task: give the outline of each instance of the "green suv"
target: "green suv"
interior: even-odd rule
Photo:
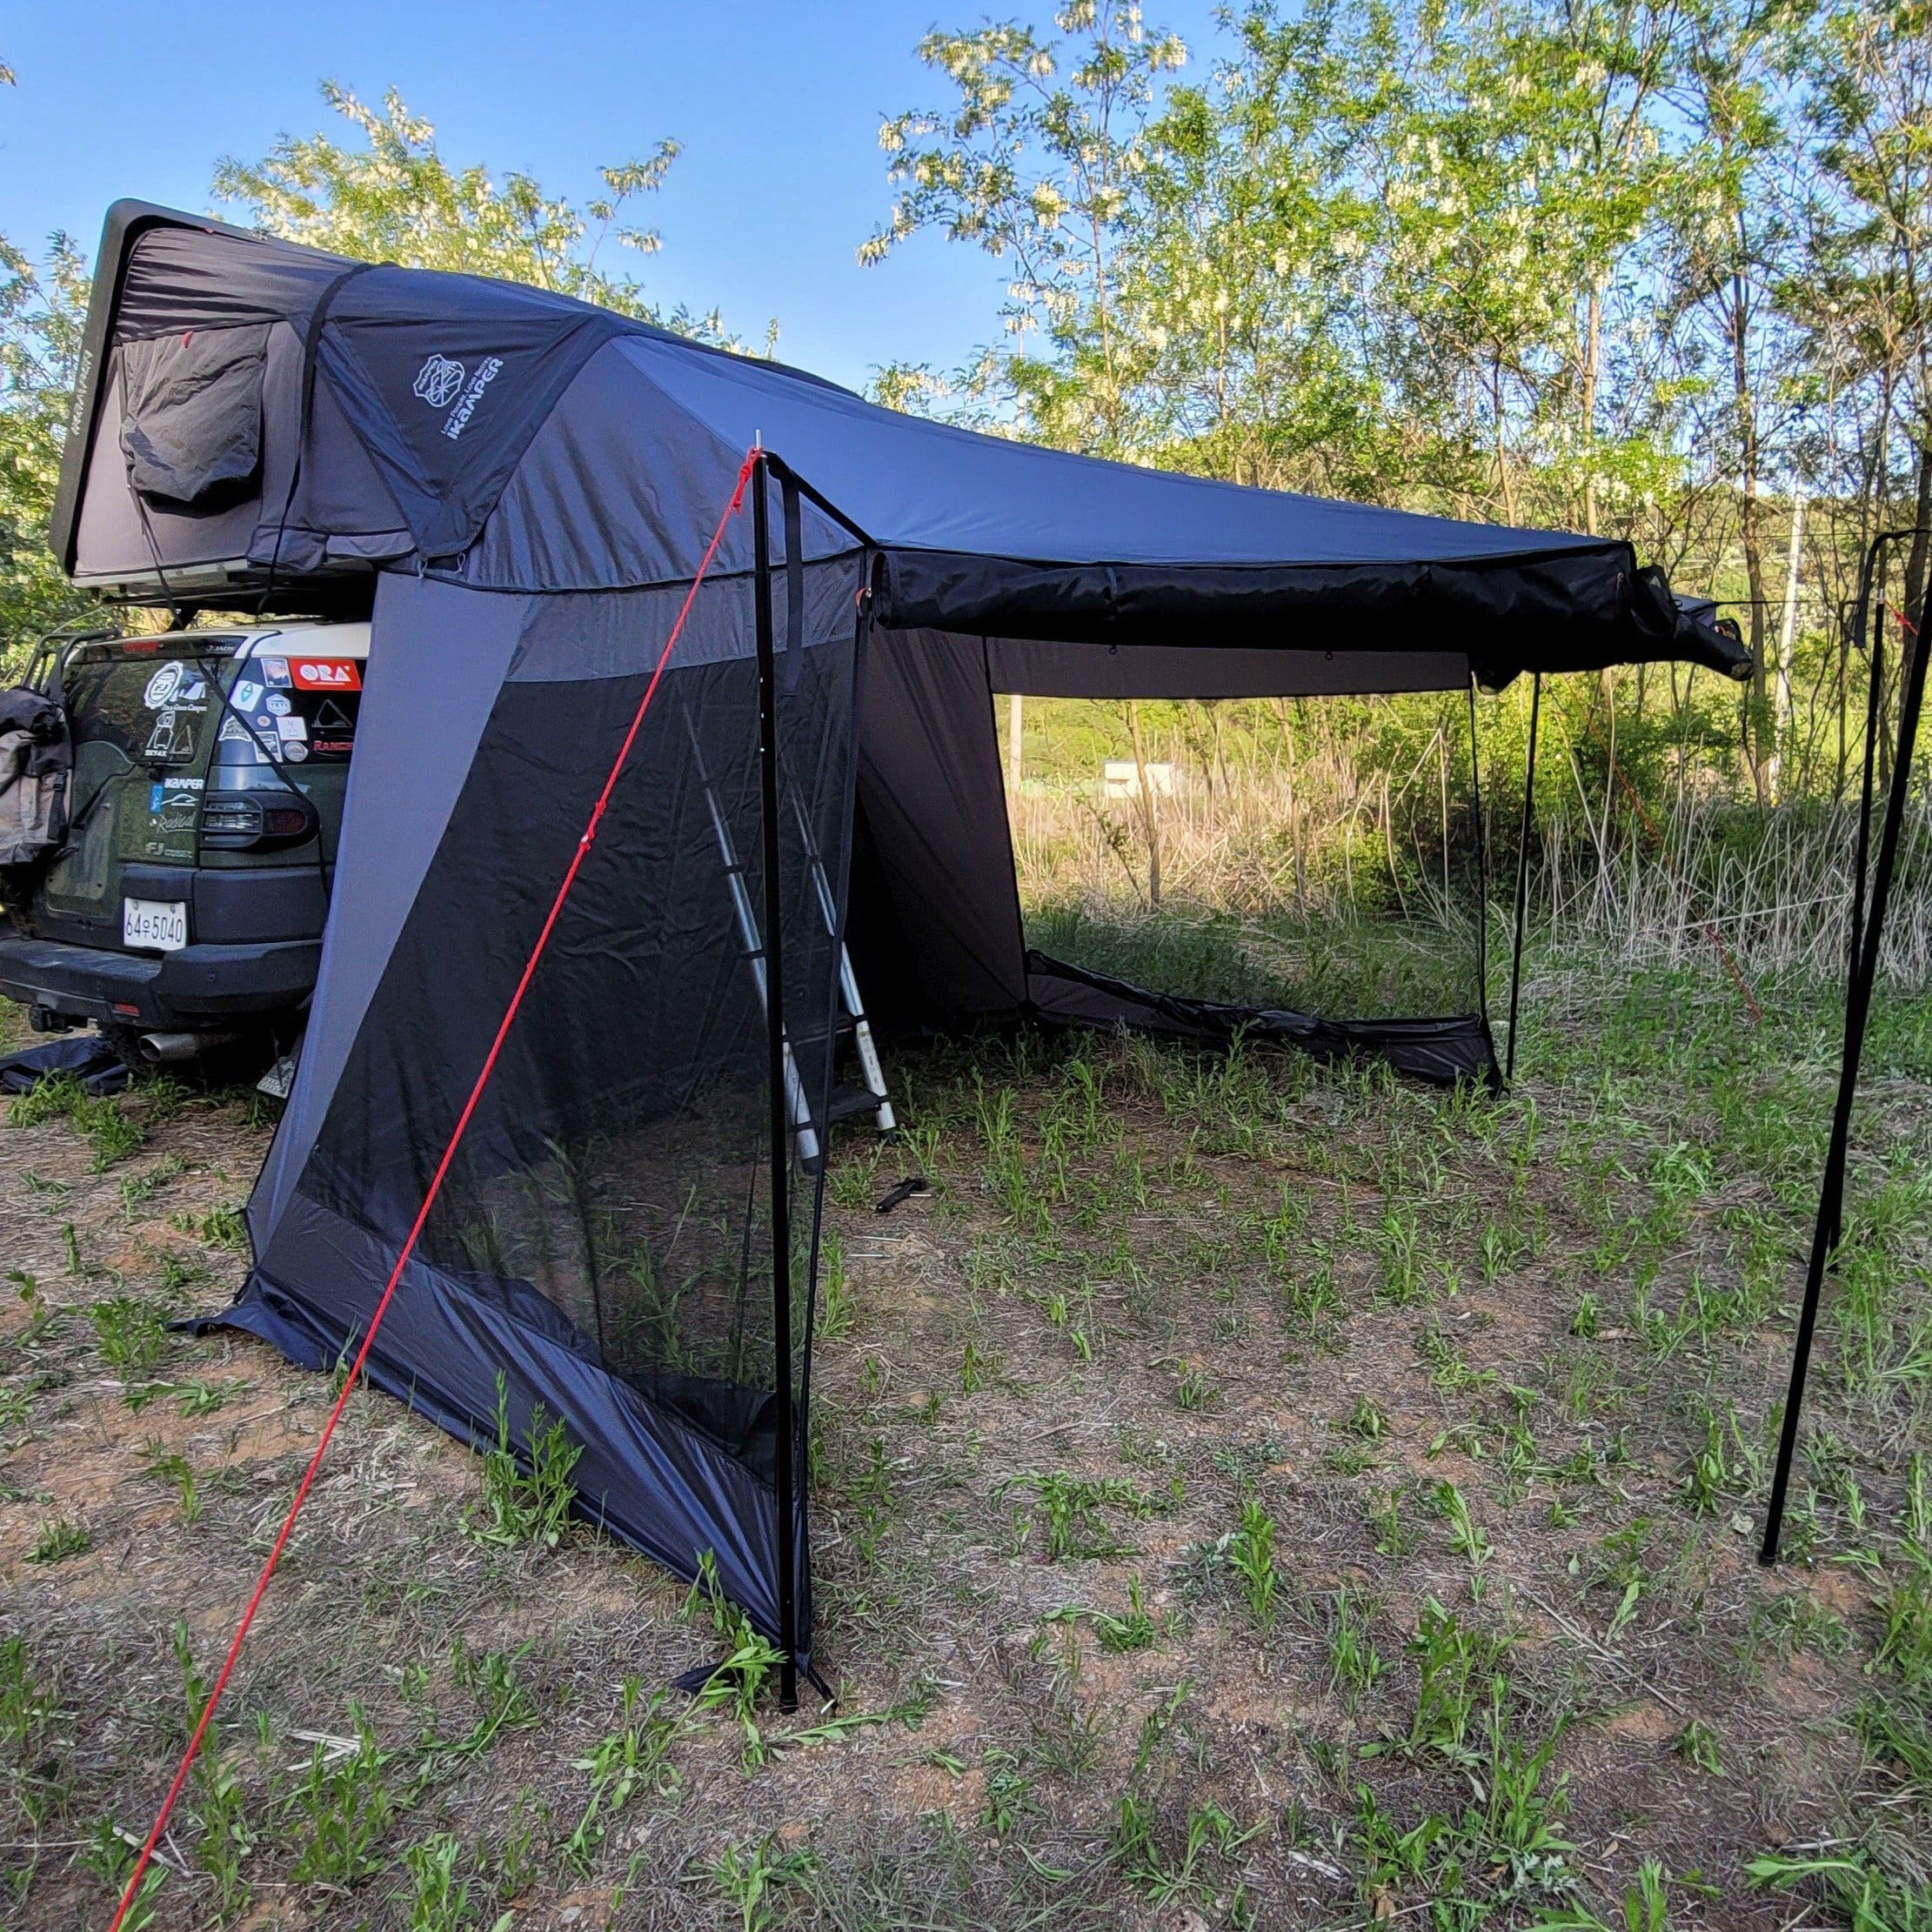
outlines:
[[[0,993],[27,1006],[35,1029],[58,1032],[92,1020],[130,1060],[175,1061],[248,1033],[284,1044],[298,1031],[316,977],[368,650],[368,624],[290,623],[65,640],[42,660],[35,682],[64,705],[74,745],[65,844],[10,894],[10,929],[0,930]]]

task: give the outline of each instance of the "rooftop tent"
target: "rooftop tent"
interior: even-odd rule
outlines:
[[[1618,542],[1445,521],[1103,464],[892,414],[798,371],[717,351],[538,290],[348,262],[137,204],[110,212],[56,517],[56,548],[80,581],[189,605],[372,604],[374,632],[330,929],[297,1081],[248,1209],[256,1265],[228,1320],[319,1367],[354,1347],[384,1308],[368,1372],[460,1435],[525,1441],[541,1413],[565,1421],[584,1511],[687,1577],[709,1550],[726,1591],[801,1665],[810,1655],[810,1565],[800,1463],[823,1146],[840,1040],[839,961],[848,917],[899,1013],[933,1026],[1026,1016],[1146,1024],[1205,1036],[1250,1023],[1326,1053],[1364,1044],[1438,1078],[1489,1063],[1479,1017],[1361,1027],[1297,1014],[1247,1015],[1058,966],[1026,951],[990,693],[1200,697],[1451,690],[1534,673],[1676,658],[1738,675],[1744,653]]]

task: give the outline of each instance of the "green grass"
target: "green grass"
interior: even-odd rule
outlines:
[[[1137,986],[1247,1006],[1289,1010],[1336,1019],[1467,1013],[1475,1010],[1477,985],[1474,927],[1446,946],[1440,926],[1388,919],[1298,916],[1291,908],[1244,917],[1195,906],[1167,910],[1157,918],[1123,908],[1098,909],[1077,899],[1035,905],[1026,913],[1026,943],[1053,958],[1128,980]]]
[[[1543,953],[1514,1094],[1453,1093],[1282,1053],[1022,1032],[897,1052],[890,1067],[914,1146],[884,1160],[863,1134],[835,1149],[811,1433],[817,1661],[841,1701],[779,1713],[773,1647],[715,1591],[686,1592],[588,1527],[567,1534],[572,1446],[555,1418],[496,1419],[476,1457],[379,1396],[358,1397],[205,1764],[185,1791],[156,1929],[277,1913],[474,1932],[592,1895],[612,1914],[744,1928],[1093,1932],[1112,1923],[1487,1928],[1916,1923],[1932,1828],[1932,997],[1888,991],[1875,1082],[1857,1117],[1848,1245],[1828,1287],[1784,1568],[1766,1576],[1751,1562],[1830,1087],[1827,990],[1768,978],[1755,1031],[1721,974]],[[244,1340],[178,1341],[107,1263],[152,1283],[156,1216],[180,1214],[217,1283],[237,1266],[217,1206],[258,1149],[237,1107],[219,1178],[191,1163],[146,1189],[68,1149],[70,1181],[17,1184],[25,1240],[5,1312],[3,1481],[24,1541],[0,1665],[0,1803],[12,1807],[0,1917],[27,1929],[95,1922],[195,1703],[198,1675],[166,1661],[177,1615],[215,1655],[329,1392]],[[150,1173],[215,1135],[197,1100],[151,1130]],[[903,1160],[933,1184],[914,1216],[871,1213]],[[84,1498],[63,1474],[77,1443],[95,1474]],[[664,1688],[693,1664],[709,1675],[694,1698]]]

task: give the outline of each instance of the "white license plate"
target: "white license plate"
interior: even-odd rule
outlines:
[[[187,945],[186,903],[182,901],[161,902],[129,898],[124,899],[124,946],[164,951],[179,950]]]

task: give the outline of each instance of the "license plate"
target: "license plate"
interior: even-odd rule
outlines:
[[[124,899],[124,946],[165,952],[183,948],[188,944],[185,901],[152,901],[130,898]]]

